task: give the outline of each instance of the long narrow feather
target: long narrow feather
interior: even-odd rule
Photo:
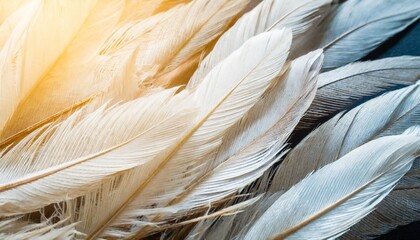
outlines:
[[[95,185],[119,173],[145,164],[176,141],[183,132],[187,130],[194,115],[194,107],[187,103],[185,97],[179,96],[171,100],[174,90],[168,90],[151,96],[106,109],[104,107],[84,117],[79,110],[65,121],[39,134],[40,138],[35,138],[31,135],[6,153],[0,160],[1,177],[0,192],[0,215],[6,215],[30,212],[52,203],[72,199],[82,195],[93,189]]]
[[[191,182],[200,171],[201,162],[220,145],[221,139],[227,128],[241,118],[255,103],[280,71],[285,60],[291,37],[291,33],[287,31],[275,31],[263,34],[252,39],[226,59],[213,70],[200,87],[193,92],[192,99],[198,104],[200,108],[196,123],[190,132],[183,136],[180,142],[169,154],[154,162],[154,170],[147,172],[135,172],[124,174],[118,182],[123,182],[124,188],[120,188],[117,192],[109,193],[103,188],[106,195],[114,196],[92,202],[92,204],[84,206],[85,218],[83,222],[89,225],[84,227],[84,232],[90,233],[90,239],[99,234],[103,236],[126,237],[135,235],[144,225],[142,220],[137,213],[138,210],[149,207],[165,205],[183,190],[187,183]],[[103,232],[111,223],[112,227]],[[139,173],[143,179],[139,180]],[[131,227],[127,229],[127,222]],[[102,196],[102,190],[98,193]],[[236,64],[240,61],[241,65]]]
[[[230,23],[241,11],[245,7],[249,0],[230,1],[224,0],[207,1],[203,0],[194,1],[187,5],[180,11],[173,14],[173,17],[169,18],[150,32],[151,41],[146,41],[150,46],[143,51],[140,51],[138,64],[141,66],[139,70],[139,86],[144,84],[149,85],[165,86],[170,83],[160,81],[159,77],[174,70],[179,66],[186,62],[192,57],[204,50],[208,43],[215,39],[226,30]],[[165,38],[158,41],[152,41],[160,38],[164,34]],[[174,27],[174,24],[179,24],[179,28]]]
[[[419,84],[388,93],[383,96],[374,99],[356,108],[345,114],[340,114],[323,125],[312,133],[293,150],[286,158],[276,174],[271,189],[273,191],[287,189],[311,172],[331,162],[369,140],[384,136],[400,134],[413,125],[419,124],[420,104],[420,88]],[[420,219],[417,208],[420,191],[416,188],[419,184],[419,178],[416,169],[419,163],[417,158],[412,169],[403,178],[398,186],[379,204],[377,209],[371,213],[343,237],[351,239],[373,237],[387,232],[398,226],[407,224]],[[310,157],[316,160],[304,163],[300,160]]]
[[[278,169],[270,186],[267,197],[251,208],[243,213],[231,218],[230,221],[238,224],[240,226],[232,226],[226,236],[233,237],[239,233],[243,229],[255,222],[255,218],[259,216],[269,207],[272,202],[273,196],[270,194],[278,194],[288,189],[312,172],[332,162],[368,141],[379,137],[400,134],[414,124],[418,124],[419,85],[415,85],[389,93],[381,97],[372,100],[364,104],[345,114],[340,114],[317,129],[289,153]],[[217,236],[223,231],[226,220],[222,219],[203,233],[206,237]],[[257,190],[266,193],[268,184],[264,182]],[[408,194],[407,201],[415,201],[415,195]],[[378,223],[372,221],[370,226],[375,230]],[[383,201],[390,202],[394,202],[396,199],[387,201],[388,197]],[[387,209],[392,209],[390,204],[386,204]],[[265,175],[270,179],[272,174],[268,173]],[[401,209],[396,202],[395,209]],[[191,234],[198,234],[199,228]],[[411,212],[413,208],[407,208],[406,211]],[[380,203],[378,209],[383,209]],[[388,196],[392,197],[394,191]],[[406,175],[402,181],[406,181]],[[416,216],[411,214],[405,216]],[[205,225],[211,224],[211,221]]]
[[[377,204],[388,194],[403,175],[410,169],[415,158],[419,154],[420,148],[419,137],[410,135],[400,135],[381,138],[372,141],[352,151],[335,162],[327,165],[306,178],[294,186],[280,197],[251,227],[246,233],[243,239],[265,239],[269,238],[276,239],[292,238],[301,239],[316,239],[335,238],[341,235],[362,218],[372,211]]]
[[[190,88],[196,87],[204,78],[213,67],[228,56],[242,45],[248,39],[260,33],[274,29],[280,29],[286,27],[291,29],[295,38],[301,35],[316,22],[320,15],[324,14],[328,8],[330,0],[308,0],[300,1],[272,0],[262,1],[262,2],[252,10],[239,19],[218,41],[212,51],[200,64],[197,70],[189,81],[188,86]]]
[[[400,127],[388,133],[387,135],[401,134],[404,130],[419,122],[416,118],[420,99],[420,85],[416,84],[402,89],[390,92],[384,95],[371,100],[353,109],[347,113],[341,113],[315,130],[293,149],[284,160],[277,171],[271,187],[272,191],[282,190],[286,190],[298,182],[310,173],[334,161],[354,149],[370,140],[377,138],[395,124],[400,124]],[[404,119],[408,116],[408,120]]]
[[[297,46],[291,54],[292,57],[300,56],[313,49],[323,48],[325,55],[324,70],[336,68],[358,60],[365,56],[386,40],[404,29],[418,19],[420,15],[420,2],[416,0],[350,0],[341,4],[326,17],[317,27],[313,28],[311,36],[305,39],[301,39]]]
[[[187,185],[184,191],[170,202],[168,206],[160,210],[164,212],[176,212],[176,214],[169,214],[170,217],[187,215],[190,209],[201,208],[211,205],[241,190],[260,176],[279,159],[278,153],[282,150],[287,139],[310,103],[315,94],[317,74],[322,64],[322,51],[317,51],[293,61],[287,74],[279,78],[277,82],[267,91],[253,108],[236,124],[232,126],[223,139],[223,144],[236,145],[229,152],[215,159],[208,157],[206,170],[193,182]],[[161,213],[158,218],[162,219],[169,217]],[[242,140],[237,142],[235,136]],[[232,138],[226,139],[230,133]],[[291,96],[290,92],[296,93]],[[226,144],[226,140],[231,141]]]
[[[121,13],[120,1],[105,2],[101,1],[95,16],[91,20],[79,37],[80,42],[74,43],[75,47],[67,51],[70,55],[65,57],[38,86],[20,107],[18,111],[9,122],[7,131],[2,135],[3,141],[29,127],[33,128],[85,103],[91,98],[104,95],[109,100],[109,96],[130,100],[139,93],[138,85],[149,79],[153,85],[166,85],[166,83],[155,82],[158,73],[163,74],[166,70],[170,71],[169,66],[175,67],[201,51],[204,46],[218,36],[226,27],[231,19],[238,14],[247,0],[235,1],[218,0],[210,2],[201,0],[183,5],[141,21],[144,16],[140,16],[134,21],[129,21],[122,25],[116,25],[115,30],[109,29],[119,17]],[[117,78],[124,70],[127,62],[134,65],[133,72],[122,80]],[[180,34],[179,29],[174,27],[174,24],[179,24],[184,32]],[[163,34],[167,36],[164,41],[157,41]],[[48,107],[39,112],[39,105]],[[81,71],[74,72],[75,65]],[[194,21],[190,19],[193,15],[197,17]],[[83,55],[75,55],[76,50]]]
[[[368,100],[378,96],[388,91],[408,86],[419,80],[420,72],[420,57],[414,57],[404,56],[402,57],[396,57],[373,61],[355,63],[327,72],[320,74],[317,93],[313,102],[309,109],[296,128],[296,134],[294,141],[301,140],[298,137],[304,136],[306,132],[313,129],[318,125],[328,120],[341,111],[348,110],[357,106],[360,102]]]
[[[419,189],[420,177],[418,173],[420,170],[420,160],[417,158],[414,163],[412,168],[395,188],[378,206],[375,210],[355,225],[339,239],[373,239],[385,234],[398,227],[409,224],[413,222],[420,221],[420,193]]]

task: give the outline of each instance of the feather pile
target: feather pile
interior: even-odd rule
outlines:
[[[420,220],[420,57],[404,56],[373,61],[357,62],[385,41],[418,20],[420,16],[420,2],[416,0],[351,0],[343,1],[321,0],[82,0],[0,0],[0,239],[281,239],[368,239],[380,236],[398,227]]]

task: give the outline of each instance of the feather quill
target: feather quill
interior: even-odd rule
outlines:
[[[277,171],[271,186],[271,191],[283,190],[287,190],[302,179],[307,175],[317,169],[336,160],[359,146],[371,140],[381,136],[384,132],[389,131],[387,135],[393,135],[400,134],[413,125],[418,124],[417,113],[420,100],[420,85],[416,84],[405,88],[387,93],[384,95],[373,99],[353,109],[347,113],[341,113],[322,125],[311,133],[287,155]],[[395,125],[400,126],[393,131],[388,130]]]
[[[103,199],[99,202],[84,206],[85,218],[84,223],[91,226],[85,226],[83,232],[90,233],[90,239],[100,234],[104,236],[125,237],[135,235],[144,225],[136,211],[152,206],[167,204],[171,199],[184,190],[183,186],[192,181],[199,170],[204,157],[213,152],[216,147],[220,145],[221,139],[226,129],[239,119],[257,100],[270,84],[282,67],[291,37],[289,32],[279,31],[275,31],[268,33],[262,34],[252,39],[242,48],[235,52],[215,68],[199,88],[192,93],[192,98],[200,108],[195,125],[190,132],[183,136],[180,142],[168,155],[164,155],[159,161],[154,161],[154,171],[142,172],[143,180],[135,173],[135,169],[132,173],[121,175],[124,188],[120,188],[116,196],[116,192],[107,195],[116,197]],[[103,231],[111,222],[113,228]],[[237,64],[238,60],[243,63],[240,68]],[[128,224],[132,226],[128,229],[124,228]],[[90,210],[94,215],[89,215]],[[161,192],[165,189],[169,192]]]
[[[333,161],[369,140],[385,136],[400,134],[411,126],[420,124],[419,120],[420,108],[420,88],[418,84],[388,93],[383,96],[375,98],[345,114],[341,113],[317,129],[301,142],[286,158],[276,173],[270,191],[287,190],[311,172]],[[418,198],[420,192],[416,187],[419,183],[416,171],[419,165],[417,159],[414,163],[413,168],[402,179],[400,184],[379,204],[377,209],[371,213],[342,237],[351,239],[358,238],[368,238],[386,233],[398,226],[407,224],[420,219],[417,206]],[[310,158],[315,160],[303,164],[300,160]]]
[[[255,221],[256,216],[260,216],[273,202],[273,198],[277,199],[280,193],[288,190],[309,174],[332,162],[370,140],[385,136],[401,134],[408,128],[414,124],[418,124],[419,99],[420,93],[419,84],[394,91],[370,101],[345,114],[341,113],[317,129],[290,152],[280,166],[275,175],[268,190],[268,196],[263,198],[260,202],[243,213],[231,218],[230,222],[237,222],[239,226],[229,228],[228,238],[232,238],[248,226],[252,225]],[[221,219],[203,233],[206,237],[217,236],[223,231],[226,220]],[[266,182],[255,188],[259,192],[266,192],[268,184]],[[415,197],[409,193],[405,197],[410,201],[415,201]],[[394,195],[394,190],[384,201],[388,203],[396,200],[386,200]],[[402,209],[398,203],[391,209]],[[378,222],[371,222],[372,229],[379,229],[374,227]],[[407,208],[406,212],[413,212],[412,208]],[[198,228],[189,235],[197,234]],[[267,173],[266,177],[270,178],[271,173]],[[413,218],[416,214],[407,214]],[[383,209],[380,203],[378,209]],[[405,176],[402,181],[407,181]],[[390,203],[385,207],[391,207]]]
[[[324,49],[325,58],[323,70],[333,69],[358,60],[365,56],[386,40],[404,29],[418,19],[420,15],[420,2],[415,0],[349,0],[339,5],[316,27],[311,30],[310,37],[304,39],[300,39],[296,46],[295,51],[291,53],[291,57],[297,57],[304,54],[310,50],[322,48]]]
[[[0,160],[1,178],[0,191],[0,215],[6,215],[30,212],[52,203],[72,199],[82,195],[93,189],[95,185],[119,173],[145,164],[176,141],[181,133],[187,130],[194,113],[192,105],[186,102],[185,96],[180,95],[172,100],[175,90],[167,90],[117,106],[107,108],[103,107],[83,117],[80,110],[63,122],[44,131],[36,131],[7,152]]]
[[[317,93],[313,102],[308,110],[296,128],[295,133],[294,142],[300,141],[299,137],[305,136],[308,131],[313,129],[318,125],[328,120],[341,111],[351,109],[357,106],[360,102],[368,100],[378,96],[388,91],[408,86],[419,80],[420,72],[419,66],[420,64],[420,57],[415,57],[404,56],[402,57],[394,57],[373,61],[361,62],[352,64],[327,72],[320,74]]]
[[[327,165],[304,179],[282,195],[251,227],[242,239],[283,239],[287,238],[300,239],[318,239],[335,238],[341,235],[375,208],[378,203],[388,194],[403,175],[411,168],[412,164],[420,149],[419,137],[410,135],[400,135],[381,138],[372,141],[352,151],[333,163]]]
[[[201,82],[211,69],[237,49],[248,39],[260,33],[274,29],[281,29],[286,27],[292,30],[294,38],[301,35],[316,22],[320,15],[324,14],[328,8],[329,0],[308,0],[300,1],[272,0],[263,1],[257,6],[238,20],[227,32],[223,34],[214,47],[212,51],[200,64],[188,84],[188,88],[194,88]]]
[[[100,1],[98,7],[85,28],[74,42],[74,47],[68,50],[69,55],[64,56],[62,60],[38,86],[20,107],[18,112],[10,120],[6,131],[1,135],[4,141],[29,127],[32,129],[85,103],[90,99],[99,95],[106,97],[98,105],[111,98],[126,99],[130,100],[136,96],[139,91],[137,81],[149,79],[157,86],[167,84],[154,82],[157,71],[162,74],[168,72],[166,67],[170,65],[174,67],[178,64],[201,51],[203,47],[222,32],[229,22],[242,8],[246,4],[246,0],[236,1],[217,0],[210,2],[202,0],[173,8],[168,11],[151,17],[141,22],[143,15],[134,20],[115,25],[122,11],[121,1]],[[133,72],[122,80],[118,77],[126,68],[128,64],[132,64]],[[183,26],[184,33],[180,34],[178,28],[173,28],[174,23]],[[164,41],[155,41],[163,35],[167,36]],[[79,71],[73,72],[74,66],[78,66]],[[39,105],[48,107],[40,111]],[[193,15],[198,17],[193,21],[190,19]],[[115,30],[108,30],[113,24]],[[149,8],[154,8],[156,4],[152,4]],[[83,54],[77,56],[75,52]]]
[[[155,211],[171,212],[170,217],[185,216],[190,209],[197,209],[216,204],[223,199],[239,191],[258,178],[273,164],[279,159],[278,153],[284,148],[284,144],[311,101],[315,94],[317,74],[322,64],[322,51],[317,51],[293,61],[287,74],[279,78],[275,84],[267,91],[253,108],[236,124],[231,127],[223,139],[224,143],[230,132],[232,138],[230,144],[237,144],[229,154],[206,160],[207,170],[193,182],[186,187],[184,191],[170,202],[169,206]],[[241,141],[236,142],[232,140],[241,132]],[[165,218],[164,214],[158,215],[161,220]],[[287,94],[294,91],[293,95]]]

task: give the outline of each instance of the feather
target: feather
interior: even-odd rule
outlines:
[[[137,212],[147,207],[154,206],[158,207],[166,204],[183,190],[183,186],[194,180],[196,175],[201,172],[200,163],[219,146],[223,135],[227,128],[240,119],[255,103],[281,70],[290,43],[291,35],[288,31],[274,31],[263,34],[251,39],[241,48],[236,51],[215,68],[201,85],[192,94],[192,98],[200,108],[196,120],[195,126],[186,134],[182,138],[169,154],[165,154],[157,161],[153,161],[153,170],[146,172],[133,171],[120,177],[118,183],[124,186],[116,191],[109,193],[106,186],[89,196],[85,203],[91,203],[83,206],[84,219],[75,219],[75,221],[82,221],[85,226],[81,226],[84,232],[89,234],[89,238],[93,238],[100,234],[101,236],[126,237],[135,235],[144,225]],[[95,201],[98,195],[107,197]],[[243,63],[240,67],[236,64],[239,60]],[[111,223],[112,227],[104,231]],[[111,182],[107,186],[113,186]],[[131,227],[126,228],[127,224]]]
[[[0,237],[5,240],[12,240],[16,239],[25,240],[60,239],[71,239],[77,236],[81,236],[81,234],[75,230],[75,224],[66,224],[68,219],[63,220],[53,224],[50,218],[46,223],[37,224],[17,218],[11,218],[0,223]]]
[[[420,104],[420,86],[418,84],[391,92],[376,98],[346,113],[341,113],[317,129],[301,142],[286,158],[278,170],[272,184],[271,191],[284,190],[289,188],[311,172],[333,161],[369,140],[384,136],[400,134],[412,125],[419,124]],[[398,226],[407,224],[420,219],[417,206],[419,190],[410,186],[419,186],[418,177],[416,173],[416,166],[418,169],[418,158],[414,163],[413,169],[403,177],[400,184],[379,204],[378,208],[354,226],[351,231],[342,237],[353,239],[373,237],[387,232]],[[310,157],[316,161],[302,163],[301,159],[307,159]]]
[[[139,86],[143,85],[147,85],[165,86],[170,83],[156,81],[160,76],[172,71],[198,53],[204,50],[207,44],[218,37],[228,26],[231,21],[238,15],[248,2],[248,0],[231,1],[223,0],[208,1],[200,0],[191,2],[191,3],[172,15],[174,16],[159,25],[149,33],[151,39],[147,41],[150,46],[139,53],[140,57],[138,63],[141,67],[138,71],[139,79]],[[158,41],[154,41],[164,34],[165,38]],[[172,27],[179,22],[180,28]]]
[[[234,215],[227,216],[223,216],[218,218],[207,219],[201,222],[194,227],[185,238],[189,240],[197,239],[236,239],[237,235],[244,229],[248,229],[252,224],[255,220],[262,216],[266,209],[268,209],[284,192],[278,192],[270,195],[265,195],[261,198],[254,204],[244,209],[240,212]]]
[[[277,199],[279,194],[288,190],[312,172],[325,166],[326,165],[335,161],[361,145],[375,138],[401,134],[408,128],[414,124],[418,124],[419,99],[420,85],[414,85],[403,89],[394,91],[370,101],[356,108],[345,114],[341,113],[317,129],[306,138],[288,154],[280,166],[275,175],[268,190],[267,197],[265,197],[257,204],[251,207],[244,212],[229,220],[236,223],[230,229],[226,239],[231,239],[244,229],[246,229],[254,223],[256,218],[266,211],[274,200],[272,198]],[[209,239],[216,239],[210,236],[219,236],[223,231],[226,220],[221,219],[203,233]],[[268,185],[266,181],[256,188],[256,192],[266,192]],[[267,172],[265,176],[270,179],[271,173]],[[388,198],[392,196],[393,192],[384,201],[388,202]],[[415,195],[409,199],[414,202]],[[380,203],[378,209],[384,208]],[[189,235],[197,234],[196,230]],[[413,211],[409,208],[405,210],[411,212]],[[402,181],[407,178],[405,175]],[[391,207],[387,203],[386,207]],[[401,209],[398,205],[396,208]]]
[[[36,131],[7,152],[0,160],[1,177],[0,194],[0,215],[6,215],[30,212],[52,203],[72,199],[87,193],[97,184],[119,173],[145,164],[176,141],[181,133],[187,130],[194,115],[193,106],[186,103],[185,95],[170,100],[175,91],[170,89],[145,98],[141,98],[124,104],[107,108],[101,108],[83,118],[80,110],[63,122],[44,131]],[[39,138],[33,137],[39,134]]]
[[[154,15],[158,13],[163,12],[169,10],[174,7],[191,1],[192,0],[140,0],[142,1],[136,0],[125,0],[125,7],[120,19],[119,24],[121,26],[131,21],[137,22],[140,20],[145,19]]]
[[[213,67],[228,56],[242,45],[248,39],[260,33],[274,29],[281,29],[284,27],[290,28],[293,32],[294,38],[302,34],[315,23],[316,19],[325,12],[331,0],[306,0],[302,1],[270,0],[262,1],[262,2],[252,10],[239,19],[218,41],[212,51],[200,64],[197,70],[188,83],[188,88],[193,88],[199,85],[199,84]]]
[[[313,129],[318,125],[328,120],[341,111],[350,109],[357,106],[361,101],[365,101],[378,96],[388,91],[408,86],[414,83],[419,79],[420,73],[419,65],[420,61],[420,57],[413,57],[403,56],[383,59],[374,61],[361,62],[352,64],[327,72],[320,74],[317,93],[313,102],[309,109],[296,128],[294,142],[299,141],[298,137],[306,135],[305,133]]]
[[[269,238],[278,239],[290,238],[297,239],[318,239],[335,238],[341,235],[371,211],[392,189],[399,180],[410,168],[420,149],[420,137],[409,135],[399,135],[380,138],[367,143],[347,154],[333,163],[327,165],[304,179],[282,195],[250,228],[242,239],[265,239]]]
[[[24,6],[25,9],[23,17],[14,20],[18,21],[15,26],[10,32],[0,51],[1,85],[0,90],[0,108],[3,112],[0,116],[0,132],[2,131],[6,123],[15,111],[18,105],[29,93],[39,80],[55,62],[78,31],[94,5],[95,1],[77,1],[73,2],[63,1],[36,1],[34,0]],[[47,49],[43,48],[42,45],[49,45]]]
[[[420,15],[420,2],[416,0],[350,0],[341,4],[334,10],[316,27],[312,28],[311,36],[296,43],[298,47],[294,48],[295,52],[291,52],[291,57],[297,57],[311,50],[320,48],[324,49],[325,58],[323,70],[336,68],[358,60],[365,56],[389,38],[403,30],[418,19]]]
[[[420,183],[419,181],[420,177],[418,173],[420,170],[420,161],[417,157],[410,171],[402,178],[400,183],[395,188],[378,206],[375,210],[355,225],[339,239],[372,239],[383,235],[400,226],[406,225],[420,220],[420,192],[418,187]]]
[[[288,137],[310,103],[315,94],[316,76],[322,64],[322,51],[317,51],[293,61],[287,74],[279,79],[263,96],[258,102],[237,124],[233,125],[225,135],[223,141],[225,145],[226,136],[233,135],[226,144],[230,146],[236,144],[233,151],[219,157],[209,158],[206,162],[206,171],[194,181],[186,186],[184,191],[170,202],[168,207],[154,210],[158,212],[177,212],[169,217],[189,215],[188,211],[205,207],[209,205],[215,205],[223,199],[239,191],[258,178],[279,159],[278,153],[282,150]],[[241,141],[235,142],[238,133],[241,133]],[[161,221],[167,216],[162,214],[158,216]],[[286,94],[292,91],[296,94]]]
[[[223,31],[227,24],[240,10],[247,0],[235,1],[218,0],[210,2],[201,0],[185,5],[181,5],[161,14],[156,15],[142,21],[143,15],[139,16],[135,21],[130,21],[115,25],[115,21],[121,14],[121,1],[101,1],[94,15],[75,41],[72,48],[68,50],[69,56],[64,56],[62,60],[38,86],[20,107],[19,111],[10,120],[6,130],[2,137],[3,141],[10,142],[9,137],[14,136],[29,127],[32,130],[42,124],[84,104],[92,98],[99,96],[106,96],[98,105],[109,99],[115,98],[129,100],[135,97],[139,92],[137,80],[147,78],[154,79],[156,72],[167,73],[158,67],[166,69],[167,65],[176,66],[175,61],[187,61],[190,56],[200,52],[204,45]],[[121,80],[120,76],[125,70],[128,64],[133,65],[134,71]],[[184,34],[179,34],[179,29],[172,26],[176,22],[183,27]],[[157,41],[163,34],[166,36],[165,41]],[[191,21],[192,13],[199,17]],[[40,106],[50,106],[39,111]],[[82,53],[82,56],[74,54],[76,52]],[[166,84],[152,83],[157,86]],[[154,65],[152,69],[147,69],[150,65]],[[77,67],[79,71],[72,71]],[[132,58],[139,59],[133,62]],[[152,4],[151,9],[157,4]],[[114,29],[108,29],[114,25]],[[204,12],[209,14],[200,14]]]
[[[418,106],[420,102],[420,85],[416,84],[405,88],[387,93],[384,95],[373,99],[353,109],[347,113],[341,113],[322,125],[311,133],[287,155],[277,171],[271,187],[271,191],[286,190],[298,182],[310,173],[319,168],[334,161],[346,154],[350,151],[371,140],[381,136],[394,125],[401,125],[384,136],[400,134],[414,124],[418,124],[417,116]]]
[[[92,57],[99,49],[104,38],[109,32],[109,28],[116,24],[121,14],[123,7],[122,2],[117,0],[101,0],[95,5],[90,14],[76,34],[64,53],[57,59],[54,65],[44,75],[18,106],[15,112],[11,117],[4,128],[3,132],[0,131],[0,139],[4,145],[14,141],[16,137],[27,135],[26,130],[30,131],[49,121],[54,120],[60,116],[65,112],[84,104],[95,94],[99,93],[109,79],[109,72],[100,72],[95,70],[97,64],[103,60]],[[21,17],[22,13],[17,15]]]

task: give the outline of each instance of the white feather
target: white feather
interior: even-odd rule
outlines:
[[[260,33],[274,29],[281,29],[286,27],[291,29],[295,38],[301,35],[314,24],[315,20],[319,18],[326,10],[330,0],[311,0],[297,1],[275,0],[265,0],[241,18],[225,33],[221,37],[216,44],[212,51],[201,63],[188,84],[188,88],[194,88],[202,81],[211,69],[237,49],[248,39]]]
[[[373,210],[376,205],[387,195],[402,176],[410,169],[413,162],[420,149],[420,137],[403,135],[381,138],[372,141],[352,151],[335,162],[325,166],[303,180],[281,196],[255,223],[245,235],[243,239],[265,239],[269,238],[278,239],[322,239],[335,238],[343,234],[350,227]]]

